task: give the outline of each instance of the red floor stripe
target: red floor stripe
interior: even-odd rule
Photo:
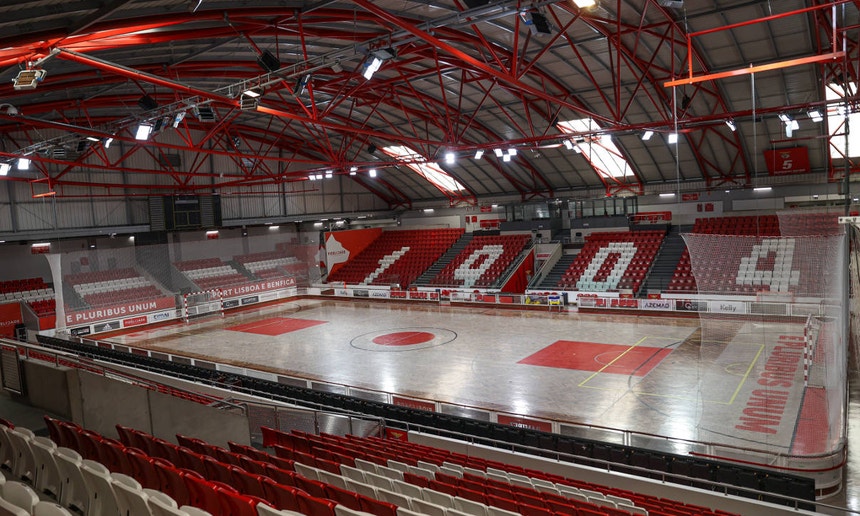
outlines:
[[[271,318],[225,328],[231,331],[241,332],[271,336],[276,336],[322,324],[328,321],[307,320],[303,319],[283,318]]]
[[[827,440],[830,434],[828,416],[828,407],[826,393],[826,389],[818,387],[808,387],[805,393],[794,435],[791,449],[791,453],[795,455],[810,455],[827,453],[831,448]]]

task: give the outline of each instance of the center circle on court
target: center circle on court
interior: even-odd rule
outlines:
[[[425,343],[431,340],[435,337],[432,333],[423,331],[403,331],[399,332],[394,332],[372,338],[372,342],[376,344],[390,346],[405,346]]]
[[[377,331],[357,336],[351,340],[350,345],[356,348],[372,351],[384,351],[393,352],[418,350],[442,345],[453,341],[458,335],[454,332],[444,328],[394,328]]]

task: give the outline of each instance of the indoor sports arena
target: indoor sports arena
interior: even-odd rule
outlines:
[[[0,223],[0,516],[278,516],[454,516],[860,514],[857,438],[860,403],[857,325],[860,243],[858,99],[860,3],[846,0],[768,2],[657,0],[323,2],[195,0],[33,0],[0,9]]]

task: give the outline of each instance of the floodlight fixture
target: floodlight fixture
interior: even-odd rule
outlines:
[[[293,91],[294,95],[298,96],[303,94],[306,90],[307,86],[311,80],[312,74],[308,73],[301,77],[297,82],[295,87]]]
[[[114,137],[109,137],[105,139],[103,144],[105,149],[109,149],[114,140]]]
[[[349,170],[349,174],[350,176],[354,176],[357,175],[358,168],[355,166],[351,166]]]
[[[732,120],[726,120],[725,123],[729,129],[733,132],[736,132],[737,129],[734,121]]]
[[[152,132],[153,130],[153,125],[146,123],[141,123],[137,128],[135,135],[135,140],[147,140]]]
[[[517,154],[517,149],[513,147],[511,148],[509,148],[507,152],[509,156],[516,156]]]
[[[483,149],[478,149],[475,154],[474,157],[474,159],[480,159],[483,157],[484,151]]]
[[[445,153],[445,160],[446,164],[451,165],[453,165],[456,161],[456,154],[453,152],[451,152],[450,151]]]
[[[333,173],[331,170],[327,170],[325,173],[325,177],[326,179],[330,179],[333,177]]]
[[[19,71],[18,75],[13,80],[13,88],[16,90],[32,90],[36,88],[39,83],[43,80],[46,74],[46,71],[42,69],[28,69]]]
[[[366,63],[365,68],[362,74],[365,78],[365,79],[370,80],[376,71],[378,71],[381,66],[383,61],[379,58],[374,56]]]
[[[181,111],[177,113],[176,112],[172,125],[173,128],[178,128],[178,127],[185,117],[187,113],[185,112],[187,111]]]
[[[375,168],[371,168],[370,170],[369,168],[369,175],[372,179],[373,178],[377,177],[377,171]]]
[[[262,90],[258,87],[252,87],[247,89],[242,92],[243,95],[246,96],[253,98],[257,98],[261,96],[262,94]]]
[[[677,144],[678,140],[678,134],[674,132],[673,133],[669,133],[667,139],[668,144]]]
[[[0,163],[0,176],[5,176],[10,172],[11,168],[11,164],[7,162],[2,162],[4,163]]]
[[[813,109],[808,112],[808,115],[810,119],[814,122],[819,123],[823,121],[823,117],[820,111]]]
[[[503,157],[504,153],[500,148],[495,148],[494,151],[495,156],[498,157]]]
[[[646,141],[650,140],[654,133],[654,131],[650,130],[646,130],[641,137],[641,140]]]
[[[510,162],[511,160],[511,154],[509,154],[505,153],[502,158],[503,162]]]
[[[31,161],[29,158],[21,157],[17,159],[17,169],[22,171],[27,170],[29,170],[31,165]]]
[[[596,6],[596,0],[573,0],[573,2],[578,8],[583,9],[585,9]]]
[[[790,116],[786,114],[782,113],[778,115],[780,120],[784,123],[789,124],[792,120]]]
[[[98,142],[100,141],[99,138],[92,136],[86,136],[86,140],[93,142]]]
[[[574,143],[569,139],[565,139],[563,143],[566,149],[568,150],[572,150],[576,147],[574,147]]]

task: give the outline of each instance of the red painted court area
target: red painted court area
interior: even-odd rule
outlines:
[[[626,375],[643,376],[649,372],[667,356],[671,353],[672,349],[641,346],[629,346],[576,341],[559,340],[517,363],[522,364]]]
[[[434,337],[433,333],[418,331],[405,331],[403,332],[396,332],[378,336],[371,340],[372,342],[379,345],[394,346],[403,346],[420,344],[431,341]]]
[[[226,330],[270,336],[276,336],[326,323],[327,321],[312,320],[276,317],[225,328]]]
[[[810,455],[826,453],[832,445],[828,440],[829,432],[827,395],[826,390],[822,388],[808,387],[805,391],[800,413],[793,438],[791,453],[799,455]]]

